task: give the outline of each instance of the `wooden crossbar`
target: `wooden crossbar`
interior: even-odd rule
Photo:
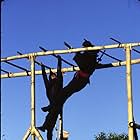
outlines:
[[[21,55],[12,56],[4,58],[1,59],[1,62],[8,61],[12,60],[25,58],[33,56],[37,57],[38,56],[43,56],[55,54],[61,54],[74,53],[84,51],[100,50],[117,48],[125,48],[127,46],[135,47],[140,46],[140,42],[138,43],[129,43],[118,45],[119,44],[110,45],[102,46],[98,46],[83,48],[78,48],[66,50],[55,50],[44,52],[41,51],[41,52],[32,53]]]

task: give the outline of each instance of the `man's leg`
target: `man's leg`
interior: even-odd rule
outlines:
[[[64,99],[67,100],[67,98],[68,98],[74,94],[74,93],[78,92],[84,88],[88,83],[89,79],[87,78],[80,77],[74,76],[74,78],[69,82],[67,86],[65,86],[62,90],[62,91],[61,95],[62,93],[61,97],[62,95]]]
[[[48,135],[50,137],[52,128],[54,128],[55,125],[58,117],[58,115],[63,107],[63,105],[69,97],[73,95],[74,93],[79,91],[84,88],[87,84],[88,83],[88,79],[86,78],[79,77],[79,78],[75,76],[74,77],[68,85],[61,90],[59,98],[57,99],[50,109],[50,110],[46,117],[45,121],[42,126],[42,128],[47,130],[49,132]]]
[[[52,130],[49,130],[47,133],[47,140],[52,140]]]

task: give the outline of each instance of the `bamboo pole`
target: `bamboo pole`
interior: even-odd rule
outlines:
[[[32,130],[35,126],[35,65],[34,58],[35,60],[34,56],[31,56],[30,60],[31,62],[31,128]],[[32,136],[32,140],[35,140],[35,136],[32,132],[31,134]]]
[[[29,127],[29,128],[24,136],[22,140],[27,140],[31,133],[31,127]]]
[[[133,103],[132,88],[132,79],[131,64],[131,52],[130,47],[132,46],[126,45],[126,49],[125,47],[126,51],[126,75],[127,89],[128,103],[128,136],[129,140],[133,140],[134,139],[134,135],[133,128],[129,125],[131,121],[132,123],[133,121]]]
[[[61,136],[61,129],[62,125],[61,127],[62,123],[61,116],[59,113],[58,120],[58,133],[57,140],[60,140]]]
[[[1,59],[1,62],[13,60],[18,59],[27,58],[32,55],[37,56],[42,56],[55,54],[59,54],[74,53],[84,51],[100,50],[105,49],[121,48],[123,48],[127,45],[132,46],[130,47],[135,47],[140,46],[140,42],[138,43],[131,43],[123,44],[117,45],[119,44],[110,45],[102,46],[98,46],[83,48],[78,48],[66,50],[55,50],[44,52],[39,52],[26,54],[13,56],[8,57],[4,58]]]
[[[43,138],[38,130],[38,128],[37,130],[35,126],[32,130],[34,135],[39,139],[37,140],[43,140]]]
[[[31,79],[31,125],[27,131],[23,138],[23,140],[27,140],[30,134],[31,134],[31,140],[35,140],[35,136],[37,136],[38,140],[43,140],[43,139],[39,132],[36,128],[35,126],[36,126],[35,110],[35,56],[30,56],[31,66],[31,73],[30,71]]]
[[[3,79],[6,78],[12,78],[19,77],[30,76],[31,74],[31,72],[28,72],[28,76],[26,72],[20,72],[18,73],[12,73],[6,74],[8,73],[4,74],[1,74],[1,78]],[[109,68],[114,67],[125,66],[126,65],[126,61],[121,61],[123,62],[117,62],[106,64],[99,65],[98,64],[97,69]],[[63,73],[68,72],[78,71],[79,69],[79,67],[71,67],[67,68],[62,68],[62,72],[65,72]],[[140,63],[140,59],[133,59],[135,60],[131,60],[131,64],[139,64]],[[42,73],[42,72],[40,69],[39,71],[35,71],[35,75],[41,75]],[[52,69],[52,72],[56,73],[57,71],[57,69]],[[50,70],[46,70],[46,73],[50,73]]]

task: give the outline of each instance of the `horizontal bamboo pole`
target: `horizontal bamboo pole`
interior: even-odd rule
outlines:
[[[100,69],[114,67],[125,66],[126,65],[126,61],[121,61],[123,62],[116,62],[108,64],[104,64],[98,65],[96,69]],[[16,73],[2,74],[1,76],[2,80],[4,78],[12,78],[19,77],[30,76],[31,74],[31,72],[28,72],[28,76],[26,72],[19,72],[21,73]],[[68,72],[78,71],[79,69],[79,67],[71,67],[67,68],[62,68],[62,72],[65,72],[63,73]],[[131,60],[131,64],[139,64],[140,63],[140,59],[134,59],[136,60]],[[36,76],[37,75],[41,75],[42,73],[42,72],[40,69],[39,71],[35,71]],[[57,72],[57,69],[52,69],[52,72],[55,72],[53,73]],[[46,70],[47,75],[49,72],[50,74],[50,70]]]
[[[125,48],[127,44],[128,45],[132,47],[140,46],[140,42],[138,43],[130,43],[122,44],[118,45],[120,44],[108,45],[102,46],[98,46],[83,48],[79,48],[64,50],[55,50],[44,52],[39,52],[26,54],[13,56],[8,57],[4,58],[1,59],[1,62],[13,60],[17,59],[28,58],[28,57],[33,55],[34,56],[42,56],[56,54],[63,54],[70,53],[74,53],[82,51],[86,51],[99,50],[106,49],[121,48]]]

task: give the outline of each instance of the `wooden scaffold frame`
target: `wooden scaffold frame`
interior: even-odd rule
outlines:
[[[27,140],[30,135],[31,135],[32,140],[35,140],[35,136],[36,138],[37,136],[38,140],[43,140],[43,138],[36,127],[35,104],[35,75],[39,75],[42,74],[42,70],[36,71],[35,68],[36,57],[42,56],[53,55],[61,54],[74,53],[84,51],[100,50],[109,49],[121,48],[125,49],[126,57],[126,61],[110,63],[111,64],[105,64],[97,66],[97,69],[107,68],[109,67],[113,67],[126,66],[126,79],[127,87],[128,107],[128,134],[129,140],[133,140],[134,138],[133,128],[129,125],[132,121],[133,123],[133,105],[132,86],[132,85],[131,64],[138,64],[140,63],[140,59],[131,60],[131,49],[134,47],[140,46],[140,42],[138,43],[133,43],[117,44],[102,46],[98,46],[83,48],[79,48],[63,50],[43,51],[34,53],[24,54],[13,56],[8,57],[4,58],[1,58],[1,62],[7,62],[18,59],[28,58],[30,61],[30,66],[31,64],[30,71],[21,72],[17,73],[9,73],[3,70],[6,74],[1,74],[1,78],[10,78],[27,76],[31,76],[31,127],[30,125],[26,133],[23,138],[23,140]],[[70,72],[77,71],[80,69],[77,67],[71,67],[67,68],[62,68],[61,71],[64,72]],[[52,69],[53,72],[55,72],[58,70],[56,69]],[[46,73],[49,73],[50,71],[51,70],[46,70]]]

